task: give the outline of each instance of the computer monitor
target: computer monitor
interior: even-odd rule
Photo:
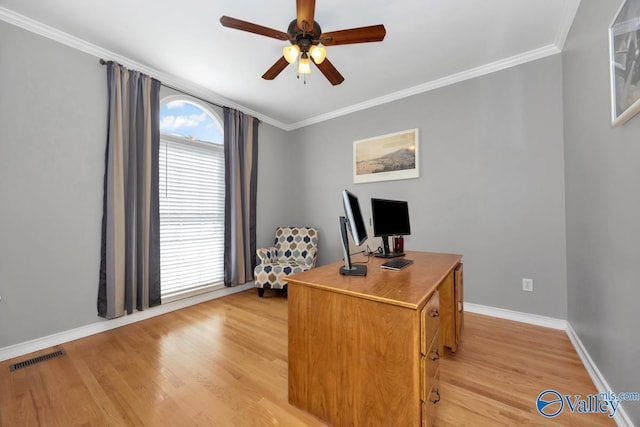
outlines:
[[[342,194],[345,216],[340,216],[340,229],[345,265],[340,268],[340,274],[347,275],[366,276],[367,272],[367,265],[355,265],[350,261],[349,244],[347,231],[348,229],[357,247],[361,245],[367,240],[367,235],[365,223],[363,218],[358,199],[356,196],[347,190],[343,190]]]
[[[371,198],[372,216],[372,225],[374,237],[382,237],[383,252],[375,255],[388,258],[399,256],[403,256],[404,252],[392,252],[389,247],[388,237],[393,236],[402,236],[410,234],[410,225],[408,205],[407,201],[387,200],[385,199]]]

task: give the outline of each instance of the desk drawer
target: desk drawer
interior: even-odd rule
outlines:
[[[436,333],[427,352],[421,356],[420,370],[421,372],[421,398],[423,401],[427,401],[429,396],[429,390],[432,389],[436,375],[439,371],[439,363],[441,347],[440,342],[440,335],[438,330]]]
[[[435,421],[437,414],[437,410],[441,398],[439,388],[439,380],[440,374],[438,369],[435,374],[432,386],[427,395],[427,399],[421,402],[421,409],[422,427],[431,427],[435,425]]]
[[[439,327],[440,320],[439,294],[436,290],[425,306],[421,313],[421,354],[427,354],[427,350],[432,341],[435,334]]]

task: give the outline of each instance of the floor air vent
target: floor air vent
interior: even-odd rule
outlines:
[[[10,366],[9,370],[14,371],[20,369],[54,358],[62,356],[66,354],[63,350],[59,350],[54,352],[46,354],[14,364]]]

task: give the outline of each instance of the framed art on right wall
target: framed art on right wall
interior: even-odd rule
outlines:
[[[612,126],[621,125],[640,112],[640,0],[625,0],[618,11],[609,29],[612,117]]]

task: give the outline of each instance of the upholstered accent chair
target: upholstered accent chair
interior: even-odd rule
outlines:
[[[287,289],[286,276],[308,270],[315,267],[318,241],[318,234],[316,228],[306,227],[277,227],[275,234],[275,246],[257,249],[257,264],[254,271],[255,285],[258,289],[259,298],[264,296],[264,289]]]

